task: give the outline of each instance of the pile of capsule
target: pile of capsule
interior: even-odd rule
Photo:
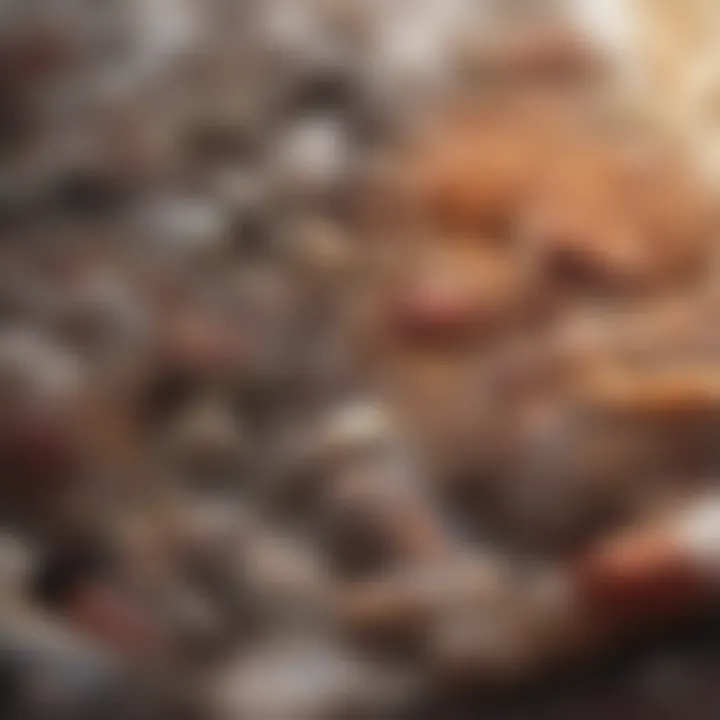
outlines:
[[[685,717],[716,717],[717,620],[712,613],[720,592],[720,495],[714,486],[720,425],[714,198],[684,157],[618,90],[607,62],[556,17],[562,3],[311,0],[138,0],[97,5],[8,2],[0,56],[0,718],[11,720],[375,720],[455,718]]]

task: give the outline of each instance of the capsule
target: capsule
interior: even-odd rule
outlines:
[[[525,276],[522,264],[501,250],[468,247],[461,244],[427,253],[417,271],[410,270],[408,277],[400,281],[398,289],[392,293],[388,310],[392,325],[399,337],[412,341],[436,344],[467,343],[512,323],[521,311],[532,292],[531,280]]]
[[[667,617],[683,616],[702,606],[717,595],[717,580],[720,540],[717,530],[718,500],[712,496],[700,500],[675,515],[638,528],[634,528],[609,539],[577,560],[570,572],[581,602],[595,609],[600,619],[625,625],[662,620]]]

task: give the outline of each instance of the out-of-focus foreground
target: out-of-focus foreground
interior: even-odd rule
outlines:
[[[502,0],[13,0],[0,11],[0,717],[7,720],[386,720],[659,718],[718,717],[720,557],[720,365],[715,126],[712,3],[581,2]]]

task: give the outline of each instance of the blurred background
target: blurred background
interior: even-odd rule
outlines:
[[[8,720],[552,720],[716,718],[720,712],[720,495],[715,485],[720,455],[720,308],[716,196],[720,179],[720,4],[707,0],[4,0],[0,5],[0,718]]]

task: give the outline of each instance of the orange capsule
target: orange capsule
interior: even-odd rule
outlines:
[[[389,308],[393,325],[400,336],[414,340],[448,342],[469,340],[508,323],[520,308],[530,288],[519,264],[506,252],[494,249],[453,246],[430,252],[419,269],[411,272],[392,297]]]
[[[414,339],[457,340],[467,337],[475,329],[479,327],[483,318],[472,298],[460,288],[418,287],[412,288],[397,299],[393,308],[393,319],[401,334]]]
[[[720,375],[713,366],[690,366],[666,370],[647,370],[641,373],[618,370],[594,376],[592,381],[585,389],[586,396],[595,406],[624,416],[647,421],[677,421],[710,418],[720,410]]]
[[[427,178],[420,194],[422,206],[428,210],[442,227],[459,229],[475,233],[481,238],[483,231],[493,231],[504,226],[523,198],[535,170],[535,150],[521,128],[481,127],[462,143],[448,144],[448,148],[426,168]]]
[[[681,615],[696,608],[709,595],[710,587],[707,580],[670,527],[662,525],[628,532],[605,542],[581,558],[571,571],[581,604],[592,608],[598,620],[616,625],[632,627],[670,616]]]

